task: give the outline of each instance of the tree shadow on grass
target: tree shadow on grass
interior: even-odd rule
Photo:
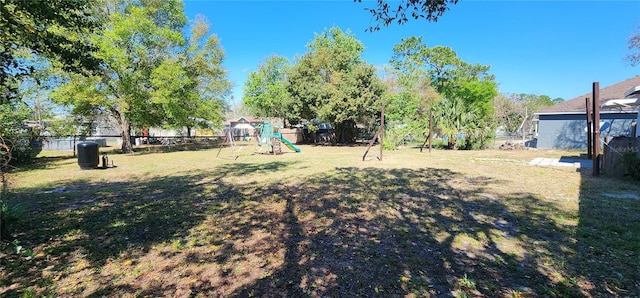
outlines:
[[[168,145],[147,145],[140,147],[134,148],[134,154],[139,155],[153,154],[160,153],[167,153],[185,151],[193,151],[218,149],[222,146],[224,150],[224,148],[228,148],[228,146],[224,146],[217,142],[211,141],[213,142],[191,143],[183,143]],[[121,152],[116,150],[114,152]]]
[[[340,168],[285,185],[275,182],[259,185],[251,183],[231,183],[221,178],[260,175],[286,169],[291,163],[274,162],[263,164],[226,164],[210,171],[177,175],[117,184],[80,182],[73,185],[77,190],[58,200],[65,203],[48,205],[46,196],[34,196],[42,205],[32,213],[32,220],[23,222],[21,239],[32,247],[45,247],[46,255],[18,265],[6,275],[8,282],[1,287],[17,283],[23,288],[39,286],[33,281],[33,275],[54,285],[48,291],[55,295],[110,296],[203,296],[274,297],[363,296],[398,297],[412,294],[418,296],[472,296],[547,295],[560,286],[555,278],[556,271],[567,269],[549,264],[550,256],[569,253],[573,250],[572,233],[553,219],[562,213],[556,206],[528,193],[492,194],[487,186],[501,182],[488,177],[470,177],[445,169],[412,169]],[[19,291],[9,290],[2,295],[17,295]],[[85,199],[85,205],[71,203]]]
[[[582,283],[590,295],[597,297],[640,297],[640,201],[638,197],[640,193],[640,186],[637,181],[625,178],[593,177],[591,169],[586,169],[581,172],[582,176],[579,206],[579,221],[576,234],[575,254],[568,260],[573,276],[578,277],[568,282],[573,283]]]
[[[282,217],[282,226],[278,240],[285,251],[282,265],[268,276],[236,289],[231,295],[240,297],[371,296],[397,297],[412,294],[420,296],[445,296],[462,295],[483,296],[505,296],[517,293],[528,295],[544,295],[545,291],[556,287],[551,274],[540,269],[545,256],[534,252],[541,249],[546,255],[560,253],[571,245],[570,234],[559,228],[550,218],[550,214],[558,212],[553,205],[544,203],[532,195],[516,193],[499,199],[485,193],[484,185],[497,182],[485,177],[469,179],[449,170],[435,169],[412,170],[408,169],[391,170],[343,168],[297,184],[287,186],[286,209]],[[454,180],[466,181],[470,187],[465,191],[451,185]],[[228,277],[237,280],[240,276]]]
[[[11,166],[9,173],[15,173],[34,170],[41,169],[47,169],[60,166],[60,164],[66,164],[77,163],[77,157],[70,155],[60,155],[62,156],[57,156],[39,157],[35,158],[33,162],[28,164],[24,164],[16,166]]]
[[[8,194],[10,202],[24,202],[29,210],[29,215],[16,223],[16,236],[21,246],[40,249],[42,257],[24,258],[18,256],[6,263],[1,264],[6,271],[2,274],[3,281],[0,285],[0,296],[16,296],[29,287],[43,288],[39,284],[55,284],[55,280],[64,279],[85,270],[99,273],[106,264],[119,259],[135,259],[148,253],[152,247],[164,243],[170,246],[185,246],[189,240],[189,230],[202,223],[210,211],[239,197],[233,186],[220,181],[226,177],[241,177],[247,175],[264,175],[288,168],[292,162],[270,162],[262,164],[235,163],[222,165],[210,171],[187,173],[166,177],[131,177],[130,182],[94,182],[79,180],[47,190],[26,191]],[[134,285],[113,285],[113,278],[104,275],[99,285],[77,287],[69,294],[86,296],[92,292],[99,296],[106,292],[131,293],[140,290]],[[20,285],[19,289],[7,290],[12,284]]]

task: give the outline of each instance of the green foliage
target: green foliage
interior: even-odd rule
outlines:
[[[90,0],[27,1],[17,0],[0,0],[0,38],[3,42],[0,46],[0,85],[4,87],[14,78],[30,74],[33,70],[32,65],[25,65],[19,58],[18,52],[25,49],[35,54],[59,60],[65,69],[77,71],[94,70],[100,62],[91,55],[93,48],[89,42],[82,37],[82,33],[94,29],[99,25],[94,15],[93,5],[98,2]]]
[[[429,49],[423,42],[421,37],[411,37],[402,40],[400,44],[394,46],[394,54],[390,61],[392,65],[398,72],[398,81],[405,87],[404,92],[416,93],[416,86],[422,86],[428,84],[433,90],[429,100],[424,102],[422,106],[433,106],[435,113],[434,120],[440,133],[448,137],[450,148],[458,148],[457,141],[457,135],[462,132],[465,137],[465,148],[474,149],[483,148],[490,140],[495,126],[492,120],[494,113],[493,99],[497,94],[497,85],[494,81],[494,76],[488,73],[490,67],[477,64],[472,64],[462,61],[450,47],[437,46]],[[427,131],[425,121],[421,125],[423,131]],[[444,99],[439,100],[439,96],[434,94],[440,94]],[[422,114],[421,119],[425,119],[427,115]],[[429,90],[424,87],[421,90]],[[404,120],[409,123],[410,119]]]
[[[0,232],[2,235],[2,241],[10,238],[8,233],[11,231],[16,222],[21,218],[25,217],[27,212],[25,206],[21,204],[17,204],[9,205],[0,198],[0,208],[2,215],[1,217],[2,221],[1,225],[2,230]]]
[[[640,180],[640,158],[636,152],[630,151],[626,151],[621,154],[620,161],[625,167],[625,175],[637,180]]]
[[[476,110],[478,119],[486,124],[490,122],[494,112],[493,99],[497,94],[497,85],[494,81],[480,80],[469,80],[461,82],[456,86],[454,91],[450,91],[452,97],[456,97],[462,99],[465,105],[468,106],[469,110]]]
[[[278,117],[284,119],[288,119],[290,123],[297,121],[298,115],[293,115],[290,111],[290,101],[286,86],[287,78],[287,72],[291,66],[288,59],[282,56],[273,55],[267,58],[256,71],[251,72],[248,77],[243,90],[244,95],[243,100],[245,106],[249,107],[253,115],[261,117]]]
[[[5,104],[0,104],[0,134],[5,145],[8,146],[10,153],[2,149],[3,155],[10,154],[10,164],[15,165],[30,163],[40,151],[32,148],[32,142],[38,141],[38,137],[39,131],[25,126],[24,121],[29,119],[31,110],[24,103],[7,103]]]
[[[54,92],[53,97],[57,102],[73,106],[75,114],[87,115],[96,109],[102,109],[108,112],[118,121],[123,139],[122,148],[123,152],[132,152],[132,146],[130,142],[131,125],[142,126],[158,122],[162,118],[150,101],[150,78],[152,73],[171,55],[171,51],[184,44],[181,34],[177,29],[185,24],[186,20],[181,10],[182,4],[175,1],[160,2],[156,1],[146,1],[141,3],[125,2],[105,17],[107,23],[102,32],[91,36],[91,40],[97,47],[95,56],[103,61],[99,74],[92,76],[70,75],[67,83]]]
[[[225,99],[230,95],[230,91],[233,84],[228,78],[228,72],[222,66],[225,55],[219,40],[215,34],[210,34],[210,24],[201,16],[196,16],[196,22],[192,29],[187,48],[181,54],[183,65],[188,76],[194,82],[189,90],[188,103],[183,102],[183,110],[186,106],[192,115],[183,122],[174,121],[173,127],[183,126],[190,127],[210,128],[219,127],[224,120],[223,113],[226,108]]]
[[[401,80],[415,81],[416,79],[425,77],[429,78],[431,85],[440,93],[446,97],[451,97],[456,94],[456,88],[462,83],[472,81],[493,81],[494,77],[488,73],[490,66],[485,66],[477,64],[472,64],[462,61],[451,48],[442,46],[437,46],[430,48],[422,42],[422,37],[410,37],[401,40],[401,44],[396,44],[393,49],[394,53],[390,61],[391,65],[396,69],[400,71]]]
[[[473,110],[469,111],[462,100],[445,98],[435,107],[435,122],[442,136],[447,136],[449,147],[456,149],[457,147],[457,135],[467,128],[467,126],[475,120],[476,113]]]
[[[411,128],[408,126],[387,126],[385,130],[384,140],[383,141],[383,145],[385,150],[395,150],[402,146],[405,146],[409,142],[413,140],[413,136],[411,133]]]
[[[465,273],[463,278],[459,279],[458,282],[458,287],[469,290],[475,290],[476,288],[476,281],[468,277],[466,273]]]
[[[100,61],[91,55],[94,48],[82,35],[94,29],[99,25],[94,15],[93,5],[97,2],[88,0],[37,1],[0,0],[0,66],[0,135],[11,149],[12,164],[29,163],[39,151],[31,147],[32,141],[37,141],[38,131],[24,127],[24,120],[33,119],[32,111],[24,103],[27,90],[21,90],[25,83],[39,88],[37,81],[43,79],[38,73],[42,65],[49,64],[43,58],[53,59],[59,67],[69,71],[84,72],[95,70]]]
[[[198,17],[187,40],[183,34],[186,18],[183,11],[183,3],[177,0],[167,1],[152,0],[148,1],[122,1],[121,5],[116,5],[105,17],[106,24],[100,33],[92,35],[91,39],[97,48],[95,56],[103,61],[99,73],[92,76],[70,75],[65,83],[52,95],[56,101],[73,107],[74,115],[95,115],[97,111],[106,113],[118,122],[123,141],[122,152],[133,152],[130,136],[132,129],[141,129],[153,126],[184,127],[218,126],[221,121],[224,107],[224,98],[228,95],[231,84],[227,79],[227,73],[221,66],[224,55],[215,34],[207,37],[209,26],[203,18]]]
[[[308,119],[318,119],[329,122],[333,125],[336,131],[337,141],[343,143],[354,142],[356,135],[356,123],[370,122],[370,118],[375,117],[379,110],[385,86],[377,76],[374,67],[362,61],[360,57],[364,48],[361,42],[348,32],[342,32],[339,28],[335,27],[316,35],[314,40],[308,45],[309,51],[299,59],[291,69],[287,78],[287,90],[291,98],[291,111],[301,118]]]
[[[399,125],[403,127],[404,134],[419,138],[423,138],[427,136],[429,132],[429,113],[433,107],[441,98],[439,94],[431,87],[428,78],[419,76],[413,77],[400,73],[396,70],[392,70],[391,74],[384,79],[387,90],[384,100],[385,104],[385,119],[387,130]]]
[[[455,5],[459,0],[442,0],[438,1],[422,0],[401,0],[398,4],[395,0],[392,4],[385,0],[377,0],[377,6],[373,8],[366,8],[375,18],[376,24],[368,29],[370,31],[376,31],[380,30],[380,25],[388,26],[396,21],[399,25],[405,24],[410,18],[417,19],[422,18],[428,21],[436,22],[448,9],[448,5]],[[358,2],[362,2],[362,0],[353,0]]]

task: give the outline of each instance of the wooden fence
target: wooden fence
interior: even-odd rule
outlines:
[[[640,138],[626,137],[615,137],[609,140],[605,140],[603,163],[604,175],[611,177],[623,177],[627,172],[627,168],[623,160],[623,156],[631,154],[635,154],[636,158],[640,159]]]

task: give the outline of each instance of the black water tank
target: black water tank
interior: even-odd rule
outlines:
[[[88,142],[82,142],[77,144],[78,163],[82,169],[92,169],[96,168],[99,164],[99,144],[95,142],[91,142],[87,141]]]

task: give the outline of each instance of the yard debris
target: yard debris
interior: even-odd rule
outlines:
[[[518,143],[512,143],[508,141],[505,143],[500,145],[499,148],[501,150],[523,150],[524,148],[524,146],[522,144]]]

